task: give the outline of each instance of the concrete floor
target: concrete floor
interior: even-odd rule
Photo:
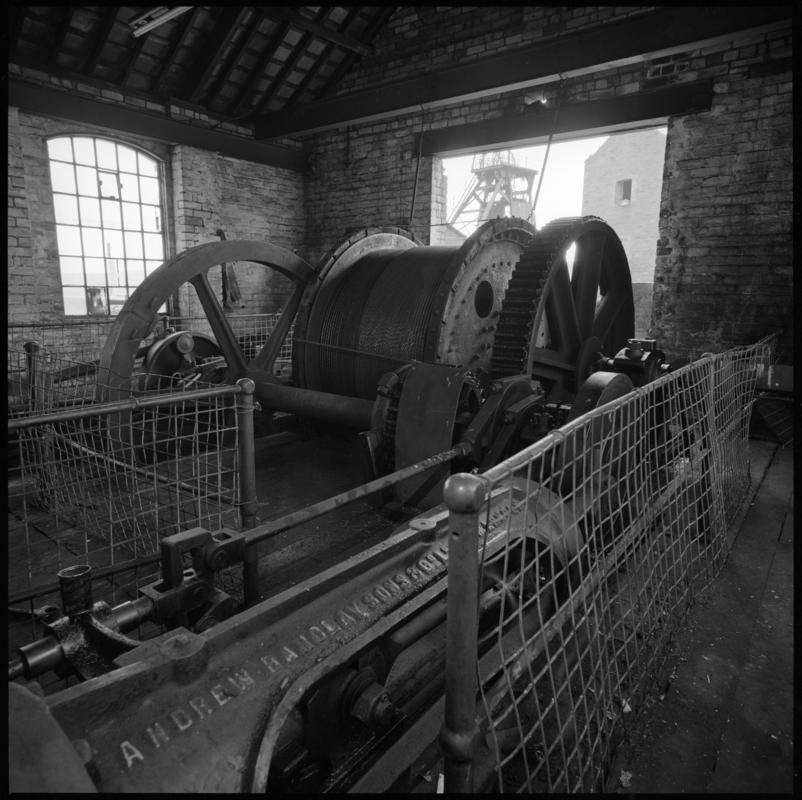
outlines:
[[[799,774],[794,758],[793,581],[793,449],[753,440],[750,444],[753,478],[760,483],[740,527],[735,532],[730,554],[721,573],[696,602],[669,658],[665,693],[641,713],[619,749],[607,789],[614,793],[792,793]]]

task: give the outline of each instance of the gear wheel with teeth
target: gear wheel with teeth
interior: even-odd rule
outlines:
[[[562,402],[571,399],[592,369],[598,354],[613,355],[634,336],[634,305],[630,272],[624,248],[614,230],[597,216],[561,218],[550,223],[535,235],[523,252],[512,274],[500,312],[491,362],[491,373],[494,379],[524,373],[540,381],[552,401]]]

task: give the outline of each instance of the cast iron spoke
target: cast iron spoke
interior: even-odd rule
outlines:
[[[552,339],[552,346],[557,345],[559,352],[570,358],[576,355],[582,341],[581,332],[567,267],[564,261],[556,266],[547,300],[547,313]]]
[[[209,282],[205,271],[201,272],[190,279],[190,283],[194,286],[211,328],[228,365],[229,371],[233,376],[239,376],[244,374],[246,370],[246,362],[235,335]]]
[[[593,324],[593,335],[603,342],[608,335],[612,326],[616,320],[619,313],[625,304],[626,298],[626,292],[619,290],[612,289],[603,296],[598,306]]]
[[[571,280],[581,338],[583,342],[593,334],[593,326],[599,289],[601,270],[606,240],[606,236],[603,231],[593,231],[578,240]]]

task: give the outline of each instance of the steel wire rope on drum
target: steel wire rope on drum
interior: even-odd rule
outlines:
[[[382,231],[375,235],[378,247],[371,247],[371,232],[336,249],[320,272],[322,281],[301,320],[301,336],[296,339],[296,360],[304,369],[298,380],[306,388],[371,399],[382,375],[414,360],[475,368],[489,362],[498,311],[512,268],[535,231],[530,224],[515,218],[500,218],[486,223],[458,248],[409,245],[398,249],[383,247]]]
[[[374,396],[377,383],[382,374],[412,360],[431,360],[425,349],[425,333],[432,314],[434,292],[449,265],[448,259],[432,257],[431,248],[416,248],[403,251],[378,251],[366,254],[348,269],[333,278],[334,284],[315,306],[310,317],[310,339],[320,343],[319,378],[322,389],[339,394],[370,398]],[[372,358],[369,354],[383,358]]]
[[[360,329],[354,323],[383,271],[380,265],[387,250],[368,254],[354,264],[349,270],[334,276],[328,286],[323,285],[321,300],[329,301],[319,304],[322,314],[310,316],[308,336],[317,350],[317,374],[330,377],[321,379],[327,386],[336,386],[339,393],[357,397],[354,369],[354,351],[359,349],[358,334]],[[347,364],[351,366],[351,370],[346,369]]]
[[[292,351],[293,373],[299,386],[319,391],[323,385],[321,381],[322,355],[324,348],[320,340],[321,320],[320,309],[325,310],[330,303],[333,290],[339,283],[338,278],[367,253],[390,249],[395,250],[417,247],[421,243],[408,232],[394,226],[355,229],[345,233],[346,238],[324,255],[316,268],[318,280],[309,285],[300,304],[294,330]],[[330,354],[337,348],[330,343],[326,349]]]

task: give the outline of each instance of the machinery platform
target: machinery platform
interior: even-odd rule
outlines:
[[[663,693],[635,721],[621,746],[608,783],[608,791],[621,794],[666,793],[792,793],[797,775],[794,764],[793,581],[793,451],[769,442],[750,441],[753,482],[758,488],[735,535],[725,568],[697,600],[675,642],[662,679]]]

